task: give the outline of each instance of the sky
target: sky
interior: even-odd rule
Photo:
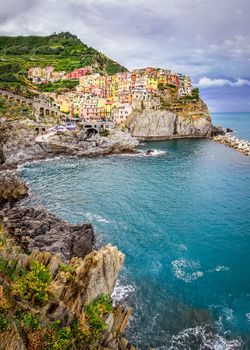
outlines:
[[[250,111],[250,26],[249,22],[250,0],[7,0],[0,0],[0,35],[46,35],[55,32],[68,31],[78,36],[84,43],[95,48],[130,69],[142,67],[153,66],[169,68],[174,71],[190,75],[195,85],[200,88],[202,96],[212,112],[217,111],[234,111],[239,112]]]

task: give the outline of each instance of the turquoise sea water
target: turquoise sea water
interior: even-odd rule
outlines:
[[[32,188],[29,204],[44,204],[52,211],[73,223],[88,220],[93,221],[99,244],[111,242],[126,254],[126,259],[114,297],[133,307],[134,311],[127,332],[128,339],[142,349],[153,347],[163,349],[205,349],[250,349],[250,163],[250,159],[229,148],[205,139],[194,139],[147,143],[139,148],[143,150],[153,148],[159,151],[157,156],[112,156],[94,159],[61,159],[28,165],[22,169],[22,175]],[[214,119],[216,124],[237,128],[238,135],[244,138],[249,138],[250,114],[239,114],[238,121],[235,114],[215,114]],[[244,119],[244,128],[240,125]]]

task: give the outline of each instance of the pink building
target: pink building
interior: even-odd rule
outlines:
[[[66,79],[79,79],[81,77],[87,75],[85,74],[90,74],[92,72],[92,68],[90,67],[85,67],[77,69],[76,69],[72,71],[71,72],[66,74]]]

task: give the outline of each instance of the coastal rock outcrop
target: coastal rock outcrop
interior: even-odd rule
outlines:
[[[27,196],[28,192],[28,187],[15,173],[7,171],[5,172],[0,173],[0,209],[7,203],[9,203],[11,207],[12,206],[19,200]]]
[[[72,258],[68,264],[64,264],[58,255],[33,250],[30,255],[25,254],[4,231],[0,231],[1,244],[0,249],[1,269],[0,276],[0,282],[5,285],[6,293],[0,286],[1,306],[6,305],[2,317],[0,333],[0,350],[20,350],[45,349],[48,344],[57,344],[57,339],[63,343],[60,349],[68,348],[76,350],[82,348],[86,349],[97,348],[101,350],[108,349],[119,350],[134,349],[122,335],[127,324],[132,309],[122,306],[112,306],[110,295],[113,291],[118,275],[124,260],[124,256],[117,248],[110,245],[103,247],[98,251],[94,251],[83,258]],[[36,304],[32,295],[38,291],[36,282],[40,284],[40,293],[46,293],[42,303]],[[30,284],[26,295],[25,285],[30,279],[30,275],[36,283]],[[16,276],[16,282],[9,278],[10,270],[12,275]],[[67,334],[66,338],[59,338],[61,334]],[[43,282],[46,275],[51,277]]]
[[[5,208],[0,212],[0,216],[7,231],[20,245],[22,247],[30,251],[34,249],[50,252],[54,254],[59,253],[63,260],[69,260],[73,257],[83,257],[92,251],[93,248],[94,234],[92,225],[88,223],[84,223],[76,225],[71,225],[47,211],[44,207],[40,206],[33,208],[22,206],[17,206],[13,208]]]
[[[72,132],[57,132],[42,138],[40,136],[36,141],[48,156],[55,155],[65,155],[83,157],[89,157],[103,155],[135,152],[135,148],[139,143],[137,139],[133,137],[128,133],[120,130],[111,130],[109,137],[103,137],[99,135],[95,135],[89,139],[86,139],[86,134],[83,132],[76,133]]]
[[[61,131],[44,134],[44,132],[47,127],[44,125],[28,119],[10,121],[2,117],[0,131],[1,140],[0,147],[0,170],[15,168],[20,164],[31,161],[40,160],[57,156],[66,156],[89,157],[127,152],[128,153],[135,152],[135,148],[140,143],[128,133],[120,130],[112,130],[107,137],[96,135],[87,139],[85,130],[69,131]],[[38,136],[39,131],[43,134]]]
[[[172,105],[168,109],[164,108],[160,105],[153,108],[147,108],[143,110],[134,112],[130,118],[128,124],[128,126],[133,136],[143,140],[155,140],[186,137],[209,137],[211,133],[212,125],[211,117],[205,104],[200,100],[196,102],[181,104],[177,107]]]

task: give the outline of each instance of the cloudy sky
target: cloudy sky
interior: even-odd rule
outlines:
[[[85,43],[99,50],[129,68],[148,66],[155,66],[168,67],[173,70],[191,75],[196,85],[200,87],[202,94],[212,111],[250,111],[250,26],[249,22],[250,0],[45,0],[0,0],[1,9],[0,14],[0,35],[14,35],[49,34],[53,32],[69,31],[77,35]]]

